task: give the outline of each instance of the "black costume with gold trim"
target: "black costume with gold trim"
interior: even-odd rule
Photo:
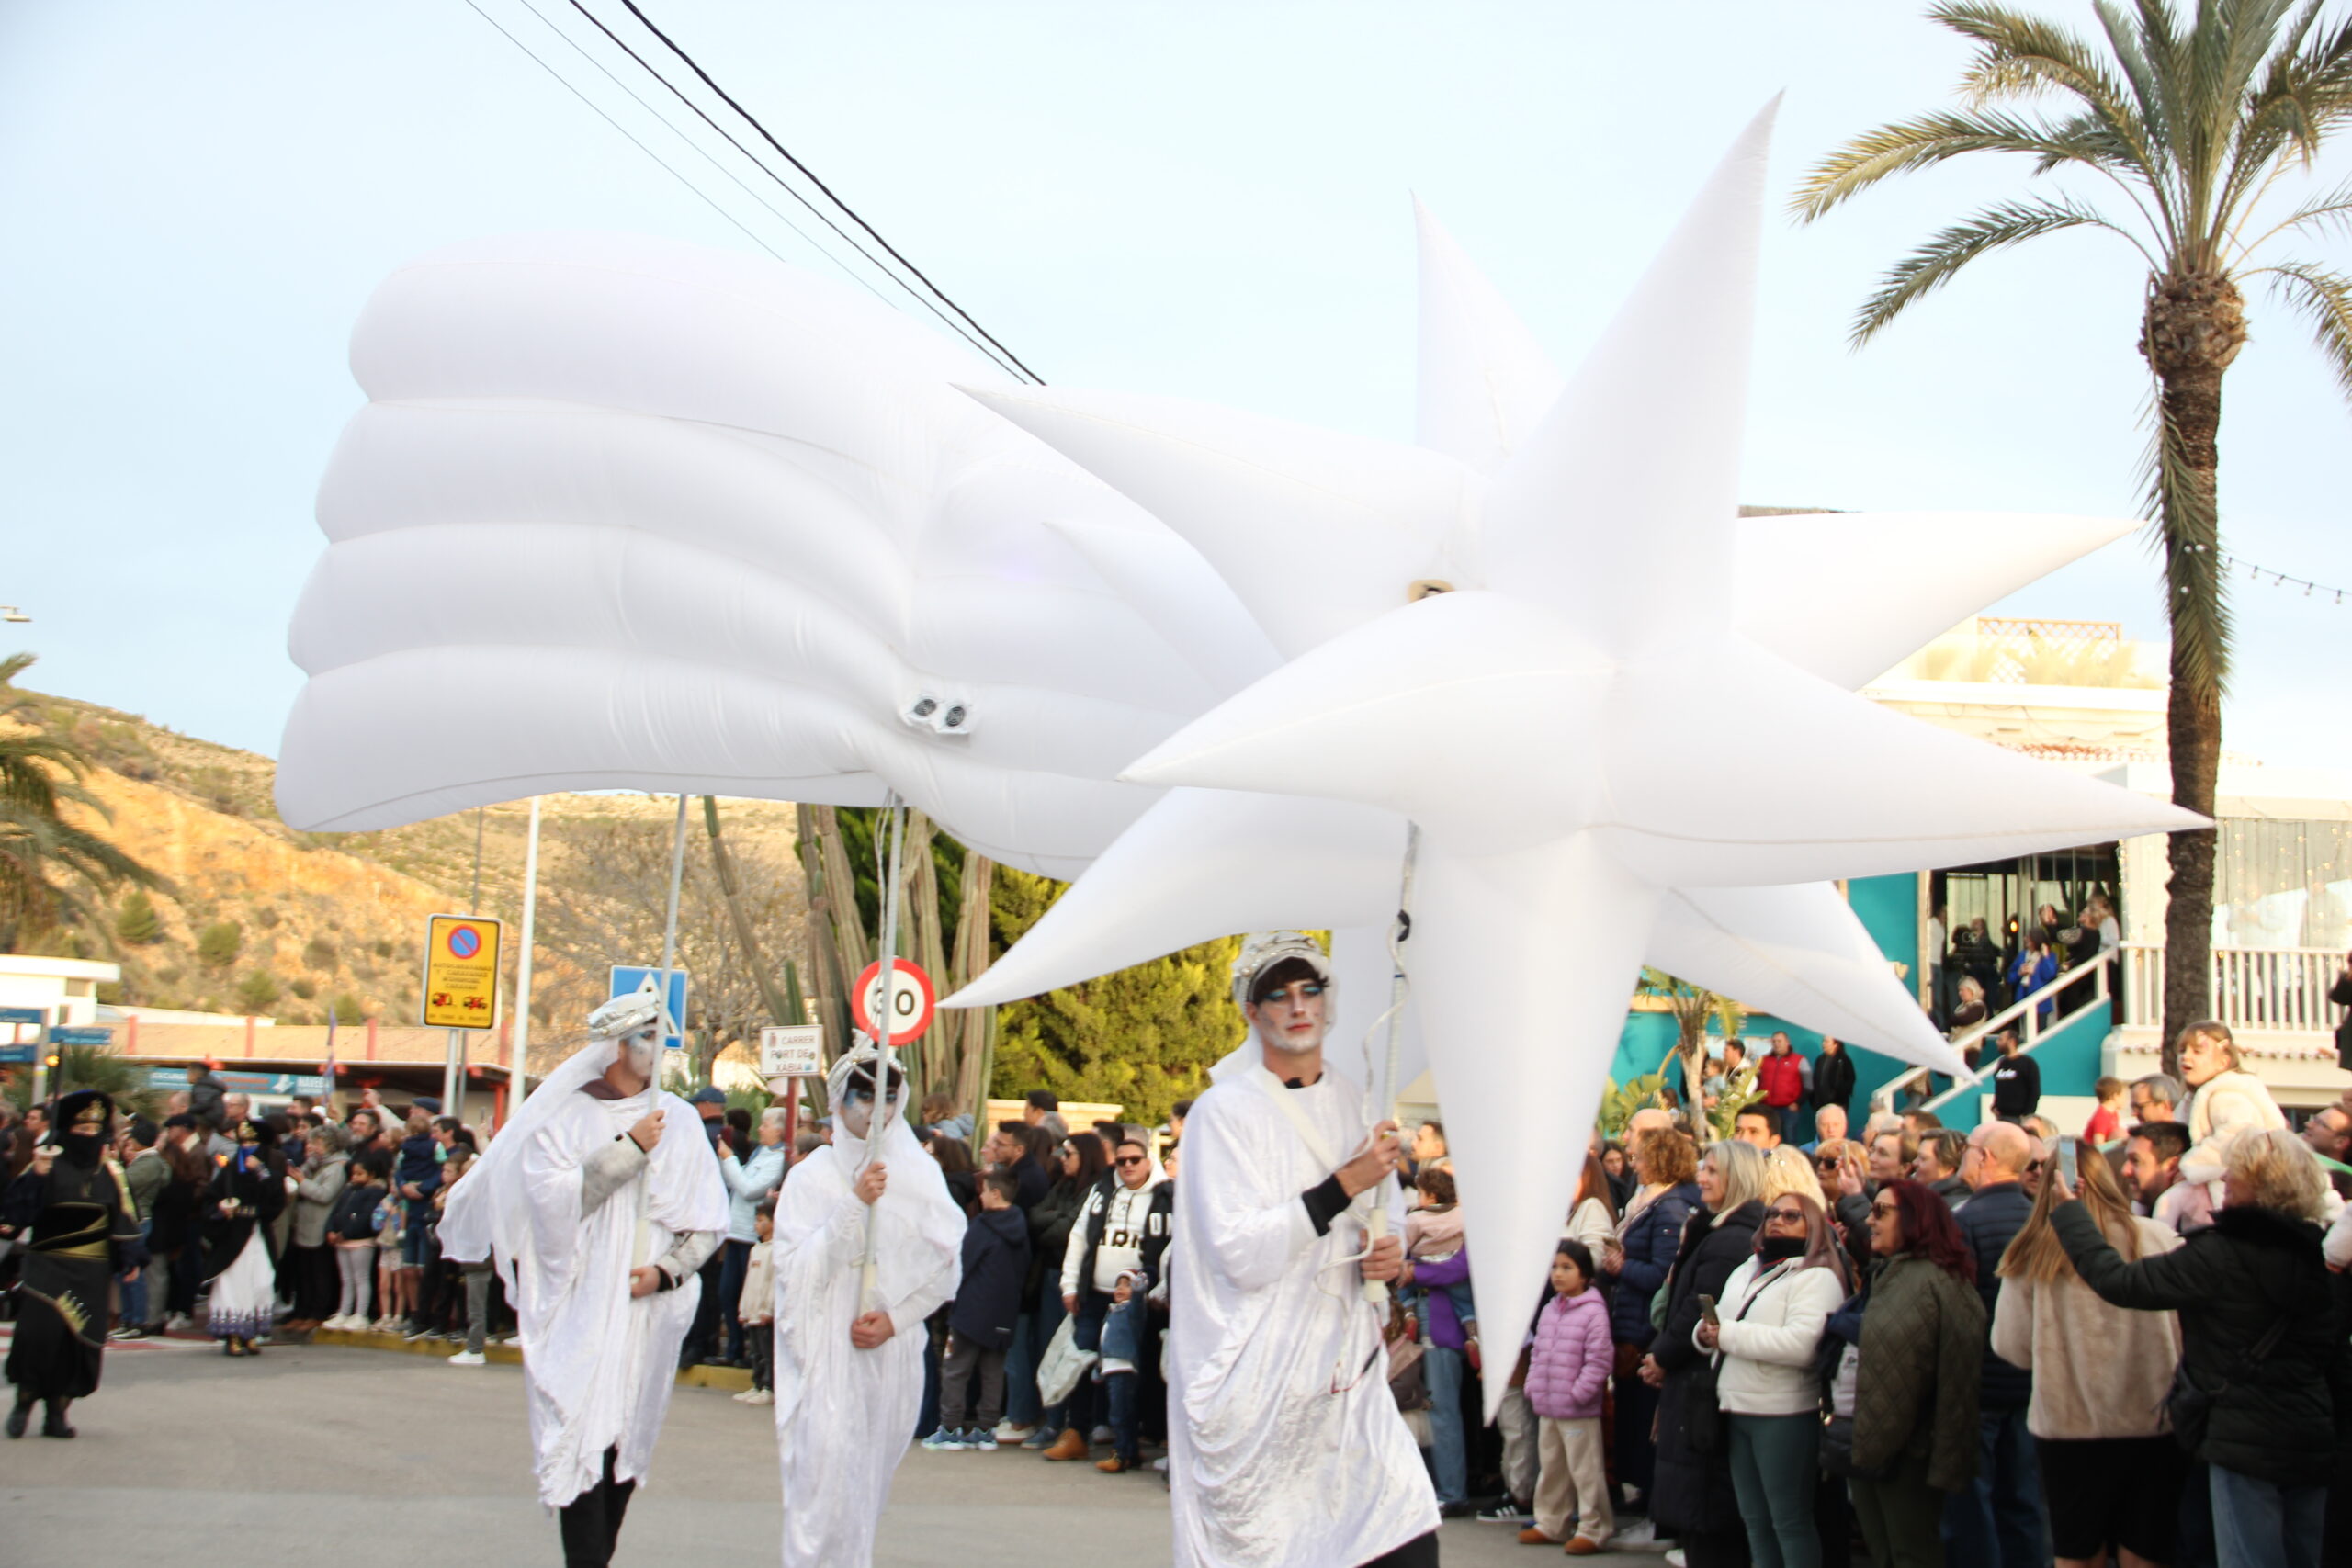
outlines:
[[[61,1097],[52,1120],[61,1151],[45,1177],[27,1168],[6,1190],[6,1219],[28,1243],[17,1292],[19,1309],[5,1371],[20,1402],[74,1400],[97,1388],[108,1327],[109,1288],[115,1274],[147,1261],[135,1213],[107,1154],[105,1137],[74,1131],[95,1104],[112,1116],[112,1100],[94,1090]]]

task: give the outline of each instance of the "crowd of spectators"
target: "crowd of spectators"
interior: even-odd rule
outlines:
[[[2352,1561],[2352,1325],[2350,1172],[2352,1100],[2312,1117],[2299,1139],[2221,1024],[2198,1024],[2179,1041],[2183,1079],[2102,1080],[2088,1136],[2065,1138],[1996,1072],[1994,1119],[1963,1134],[1919,1110],[1849,1124],[1852,1068],[1836,1046],[1809,1057],[1773,1039],[1731,1139],[1702,1143],[1681,1111],[1645,1107],[1614,1140],[1592,1139],[1538,1314],[1527,1325],[1482,1320],[1472,1293],[1462,1205],[1441,1123],[1411,1133],[1405,1269],[1388,1326],[1390,1385],[1425,1451],[1442,1511],[1517,1522],[1521,1541],[1582,1555],[1650,1540],[1688,1568],[1877,1564],[2197,1564],[2255,1568]],[[1169,1408],[1159,1366],[1182,1125],[1070,1127],[1043,1092],[972,1149],[972,1122],[938,1098],[922,1105],[917,1130],[968,1217],[960,1290],[930,1324],[921,1440],[934,1451],[1016,1450],[1113,1473],[1162,1469]],[[389,1108],[370,1094],[338,1121],[305,1100],[267,1113],[269,1170],[287,1196],[274,1224],[281,1332],[325,1326],[447,1340],[471,1365],[512,1323],[492,1268],[444,1266],[435,1236],[439,1212],[473,1161],[479,1136],[427,1098]],[[783,1109],[753,1113],[707,1090],[691,1098],[731,1197],[727,1244],[712,1260],[684,1359],[749,1367],[745,1403],[769,1404],[770,1235],[776,1190],[827,1134],[820,1124],[789,1145]],[[120,1290],[118,1339],[191,1328],[199,1311],[194,1241],[221,1156],[251,1107],[198,1070],[159,1122],[132,1120],[119,1152],[153,1265]],[[1474,1375],[1496,1354],[1517,1358],[1501,1413],[1487,1427]],[[42,1134],[37,1114],[1,1143],[11,1161]]]

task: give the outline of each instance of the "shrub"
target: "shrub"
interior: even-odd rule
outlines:
[[[290,983],[289,988],[296,997],[306,1001],[315,998],[317,988],[315,982],[306,977],[299,977]]]
[[[303,962],[307,967],[323,972],[331,971],[338,964],[338,950],[322,936],[311,938],[303,950]]]
[[[334,1022],[345,1026],[366,1022],[368,1015],[359,998],[348,992],[337,994],[332,1005]]]
[[[209,925],[200,932],[198,942],[198,955],[202,962],[215,967],[225,967],[235,960],[242,947],[243,937],[242,929],[236,922],[224,920]]]
[[[388,939],[379,938],[373,944],[373,951],[379,959],[390,959],[394,953],[394,944]]]
[[[115,920],[115,933],[119,940],[129,944],[144,945],[158,941],[164,932],[160,917],[149,894],[143,889],[134,887],[124,899]]]
[[[248,1014],[263,1013],[277,1000],[280,993],[278,986],[271,976],[265,971],[255,970],[247,974],[236,987],[236,998],[243,1010]]]

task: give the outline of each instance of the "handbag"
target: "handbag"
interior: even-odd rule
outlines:
[[[1041,1359],[1037,1377],[1040,1397],[1045,1405],[1055,1405],[1068,1399],[1084,1375],[1098,1359],[1098,1352],[1078,1348],[1075,1340],[1075,1316],[1063,1317]]]
[[[2213,1398],[2230,1389],[2227,1382],[2210,1393],[2197,1384],[2189,1375],[2185,1359],[2176,1369],[2175,1377],[2163,1404],[2177,1440],[2183,1449],[2193,1454],[2204,1447]],[[2270,1356],[2283,1337],[2290,1319],[2283,1314],[2238,1363],[2244,1371],[2259,1365]]]

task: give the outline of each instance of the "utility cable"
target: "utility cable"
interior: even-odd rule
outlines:
[[[635,0],[622,0],[625,6],[634,17],[786,161],[810,181],[820,192],[943,302],[950,308],[1033,382],[1042,385],[1044,381],[950,297],[822,181],[809,167],[787,150],[751,112],[717,83],[707,71],[646,15]],[[610,37],[611,31],[586,10],[581,0],[571,2]],[[667,85],[667,78],[655,74]],[[639,58],[631,50],[632,58]]]
[[[776,260],[790,265],[786,258],[752,229],[662,157],[490,14],[475,0],[465,0],[473,10],[560,85],[597,114],[656,164],[753,243]],[[871,291],[871,286],[819,246],[820,253],[844,269],[853,279]]]

